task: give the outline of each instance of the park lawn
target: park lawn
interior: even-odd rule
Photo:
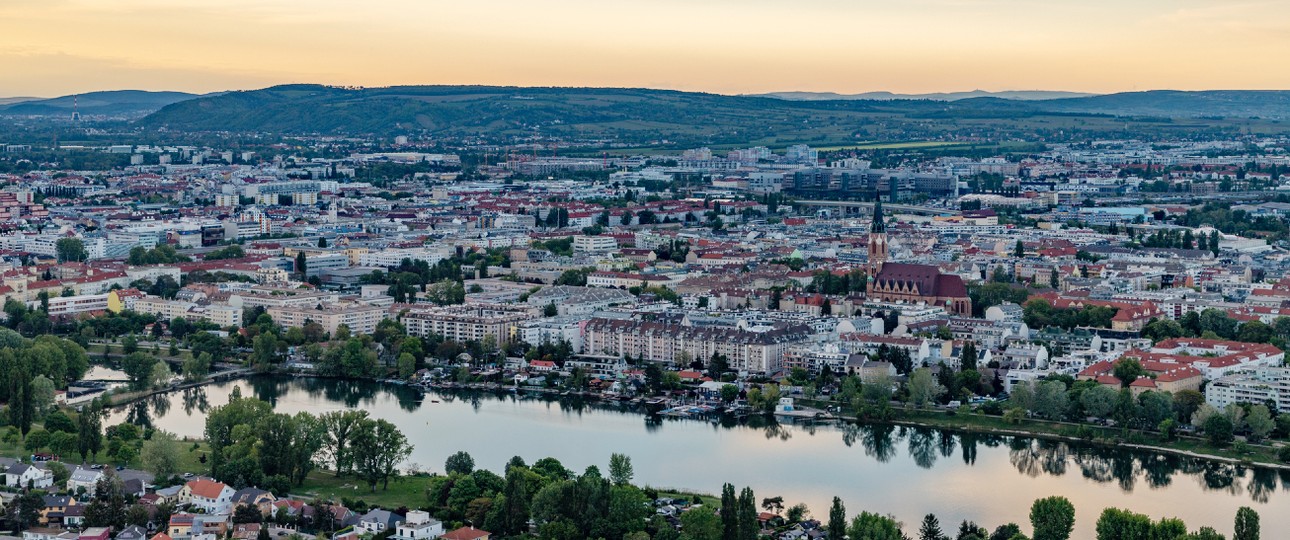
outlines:
[[[375,492],[370,491],[369,486],[362,480],[352,475],[337,478],[333,472],[317,470],[310,473],[303,485],[292,488],[292,495],[308,500],[320,499],[339,502],[344,498],[355,500],[362,500],[368,504],[389,508],[407,507],[416,508],[427,504],[426,490],[430,481],[429,476],[410,476],[391,479],[388,489],[382,489],[382,485],[378,483]]]

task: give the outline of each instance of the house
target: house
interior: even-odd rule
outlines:
[[[32,527],[22,532],[22,540],[77,540],[78,536],[76,533],[55,529],[40,527]]]
[[[46,489],[52,486],[53,482],[53,475],[50,471],[38,468],[28,464],[18,463],[9,467],[5,473],[6,486],[23,487],[30,485],[30,486],[37,489]]]
[[[490,540],[491,536],[489,532],[471,527],[464,527],[442,534],[439,539],[446,540]]]
[[[260,530],[262,526],[260,523],[242,523],[240,524],[235,524],[232,537],[236,540],[255,540],[258,536]]]
[[[63,515],[63,526],[69,528],[80,528],[84,523],[84,515],[85,505],[75,505],[65,508]]]
[[[80,532],[78,540],[109,540],[110,536],[110,529],[107,527],[90,527]]]
[[[404,522],[399,524],[394,538],[401,540],[416,540],[437,538],[445,533],[442,522],[430,517],[429,513],[422,511],[409,511]]]
[[[404,521],[403,517],[386,510],[380,509],[373,509],[359,518],[358,523],[360,531],[374,534],[378,534],[387,530],[395,528]]]
[[[44,505],[41,511],[39,521],[42,525],[59,526],[63,525],[65,513],[67,508],[77,505],[76,499],[70,496],[57,496],[47,495],[42,497]]]
[[[190,536],[193,525],[193,519],[194,515],[189,513],[177,513],[171,516],[168,526],[167,532],[168,538],[186,538]],[[155,536],[153,540],[157,540]]]
[[[252,487],[248,487],[236,491],[233,495],[231,501],[234,507],[245,505],[253,506],[261,509],[262,513],[272,505],[276,498],[272,493],[264,490]]]
[[[179,493],[179,501],[199,509],[208,514],[223,514],[231,511],[232,501],[235,490],[223,483],[204,478],[200,478],[187,482]]]
[[[71,474],[66,483],[66,487],[69,492],[76,492],[78,488],[82,488],[89,493],[93,493],[102,474],[101,470],[96,470],[85,468],[78,466]]]
[[[130,478],[122,481],[122,489],[125,494],[140,497],[146,494],[146,488],[143,480],[138,478]]]
[[[116,534],[115,540],[148,540],[147,530],[142,527],[136,525],[132,525],[126,527]]]

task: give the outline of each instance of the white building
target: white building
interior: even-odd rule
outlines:
[[[414,510],[407,513],[405,521],[399,524],[393,537],[399,540],[417,540],[437,538],[445,533],[442,522],[432,518],[426,511]]]
[[[1280,367],[1262,367],[1229,375],[1210,382],[1205,388],[1206,402],[1220,409],[1230,404],[1241,403],[1262,404],[1269,400],[1275,402],[1277,410],[1286,411],[1290,406],[1290,368]]]

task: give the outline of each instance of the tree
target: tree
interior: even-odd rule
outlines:
[[[1021,258],[1025,257],[1025,248],[1023,242],[1019,239],[1015,244],[1013,253],[1014,257]]]
[[[78,238],[60,238],[55,243],[56,254],[58,262],[62,263],[69,262],[82,262],[88,260],[88,253],[82,240]]]
[[[158,361],[153,365],[149,379],[151,388],[161,388],[169,384],[174,375],[167,363],[163,361]]]
[[[1245,424],[1249,429],[1249,435],[1247,438],[1252,442],[1256,443],[1262,441],[1272,432],[1275,427],[1275,423],[1267,406],[1261,404],[1252,406],[1245,420]]]
[[[835,496],[832,500],[827,526],[827,540],[846,540],[846,513],[845,508],[840,498]]]
[[[140,454],[141,461],[144,469],[151,473],[159,480],[169,478],[179,471],[182,459],[180,446],[175,435],[163,430],[158,430],[153,433],[152,437],[144,442]]]
[[[990,535],[989,540],[1010,540],[1022,534],[1019,526],[1013,522],[997,527],[994,532]]]
[[[723,485],[719,513],[723,531],[722,540],[738,540],[738,511],[737,506],[738,502],[733,485],[727,483]]]
[[[847,539],[852,540],[908,540],[901,530],[900,524],[893,518],[868,512],[864,512],[853,518],[847,532]]]
[[[463,474],[467,475],[473,472],[475,465],[473,458],[470,454],[464,451],[458,451],[447,458],[445,462],[445,472],[449,474]]]
[[[31,382],[28,388],[29,393],[26,397],[32,408],[35,419],[41,419],[52,410],[55,404],[56,394],[56,385],[52,380],[43,375],[38,375]],[[46,430],[51,431],[54,429],[47,425]]]
[[[124,525],[126,510],[126,499],[123,482],[116,476],[115,472],[106,468],[97,482],[94,491],[94,499],[84,509],[84,524],[88,527],[120,527]]]
[[[728,404],[733,402],[738,397],[739,391],[738,387],[732,384],[726,384],[721,387],[720,394],[722,402]]]
[[[963,346],[961,354],[961,369],[965,371],[970,370],[977,370],[978,366],[978,355],[975,342],[969,340]]]
[[[623,454],[611,453],[609,468],[611,482],[617,486],[625,486],[630,484],[634,476],[632,462],[630,457]]]
[[[1034,530],[1033,535],[1033,540],[1069,540],[1075,520],[1075,509],[1067,498],[1059,496],[1053,496],[1036,500],[1032,505],[1030,519]]]
[[[1103,511],[1096,524],[1097,540],[1152,540],[1153,526],[1151,519],[1147,516],[1129,511],[1113,508],[1108,508]]]
[[[1235,427],[1233,421],[1223,414],[1209,414],[1203,422],[1202,428],[1212,445],[1218,446],[1224,446],[1233,440]]]
[[[1238,509],[1235,519],[1235,531],[1233,536],[1233,540],[1259,540],[1260,536],[1260,517],[1258,513],[1251,508],[1244,506]]]
[[[755,497],[752,489],[748,487],[744,487],[741,491],[737,503],[737,521],[738,525],[737,540],[756,540],[760,528],[757,519],[758,515],[755,504]]]
[[[121,362],[122,370],[128,377],[133,388],[141,390],[147,388],[153,374],[153,368],[157,361],[156,357],[140,352],[135,352],[129,354],[123,358]]]
[[[1128,388],[1139,378],[1147,373],[1137,358],[1125,358],[1116,363],[1113,369],[1113,375],[1120,380],[1122,388]]]
[[[941,530],[938,519],[934,514],[928,513],[924,518],[920,527],[918,540],[948,540]],[[1017,244],[1020,245],[1020,240]]]
[[[302,276],[307,275],[307,255],[302,251],[297,253],[295,260],[295,272]]]
[[[16,509],[13,514],[13,521],[16,529],[26,529],[36,524],[45,506],[42,496],[35,491],[29,490],[18,497],[12,504]]]
[[[1086,415],[1099,418],[1105,418],[1109,416],[1114,408],[1116,399],[1118,393],[1110,387],[1103,385],[1099,385],[1085,389],[1080,395],[1080,403],[1083,407]]]
[[[945,388],[935,381],[930,368],[920,368],[911,375],[907,385],[909,393],[909,403],[918,408],[922,408],[927,406],[934,400],[945,392]]]
[[[701,506],[685,512],[680,517],[681,529],[689,540],[722,540],[723,532],[721,520],[710,510]]]
[[[405,380],[410,378],[416,373],[416,360],[414,356],[406,352],[399,354],[397,362],[400,378]]]
[[[389,480],[398,474],[397,466],[411,454],[413,447],[402,432],[396,426],[385,420],[364,420],[355,431],[353,442],[354,464],[360,475],[369,485],[370,491],[374,492],[377,482],[383,483],[383,489],[388,489]]]

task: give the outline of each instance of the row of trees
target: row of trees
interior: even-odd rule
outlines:
[[[1125,387],[1115,389],[1092,380],[1072,381],[1068,376],[1033,382],[1022,382],[1015,384],[1008,403],[1012,408],[1005,417],[1018,421],[1025,417],[1024,413],[1051,420],[1084,422],[1089,419],[1113,420],[1120,427],[1159,431],[1163,436],[1172,437],[1181,426],[1190,425],[1204,432],[1216,446],[1232,442],[1235,432],[1244,431],[1251,442],[1261,441],[1273,434],[1290,435],[1290,414],[1283,413],[1278,416],[1265,404],[1230,405],[1221,412],[1205,402],[1203,395],[1193,390],[1184,390],[1174,393],[1159,391],[1146,391],[1135,397],[1127,386],[1144,375],[1136,361],[1129,359],[1117,364],[1115,373]]]
[[[1159,319],[1149,321],[1142,331],[1143,336],[1158,342],[1166,339],[1182,337],[1200,337],[1210,339],[1222,339],[1256,343],[1267,343],[1282,347],[1290,340],[1290,317],[1277,317],[1271,325],[1255,320],[1241,322],[1233,318],[1224,311],[1216,308],[1208,308],[1199,313],[1189,312],[1177,320]]]
[[[208,414],[205,430],[206,439],[211,448],[210,463],[212,476],[238,488],[253,485],[268,486],[282,494],[293,485],[300,485],[314,469],[323,464],[331,465],[338,475],[353,474],[366,483],[373,492],[379,483],[387,489],[389,480],[398,476],[397,466],[411,453],[412,446],[398,428],[387,421],[368,418],[366,411],[338,411],[318,416],[305,412],[290,415],[272,412],[272,405],[260,400],[242,397],[236,388],[229,403],[214,409]]]

